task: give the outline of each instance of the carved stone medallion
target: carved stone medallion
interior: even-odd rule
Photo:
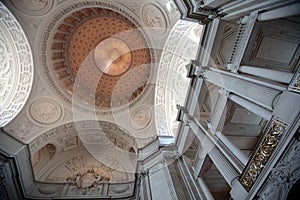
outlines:
[[[12,0],[12,2],[17,9],[24,13],[24,14],[37,16],[38,15],[42,15],[46,13],[52,8],[53,4],[53,0]]]
[[[150,31],[154,33],[159,35],[163,35],[165,33],[168,26],[168,21],[166,16],[163,10],[156,5],[150,4],[146,4],[142,9],[142,14],[141,14],[145,25],[150,28],[151,28]]]
[[[39,99],[33,102],[30,107],[30,116],[36,121],[42,124],[51,124],[56,122],[60,119],[62,112],[61,108],[58,103],[51,99],[47,99],[43,98],[44,99]]]
[[[149,109],[150,108],[144,107],[139,107],[137,108],[131,112],[130,117],[131,115],[131,124],[132,128],[137,129],[142,129],[146,127],[150,124],[151,120],[151,113]]]

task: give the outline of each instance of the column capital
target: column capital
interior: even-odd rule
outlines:
[[[294,74],[294,75],[288,87],[288,90],[293,92],[300,93],[300,67],[298,67],[298,68]]]
[[[239,19],[239,26],[234,43],[231,54],[228,60],[228,62],[226,66],[227,69],[234,73],[237,73],[243,57],[247,47],[248,42],[252,33],[253,28],[257,17],[257,12],[252,12],[249,16],[245,16]]]
[[[238,20],[238,24],[243,24],[252,23],[256,21],[258,13],[256,12],[251,13],[250,15],[248,15],[241,17],[239,21]]]
[[[202,78],[204,77],[203,74],[208,68],[209,67],[202,66],[198,66],[195,60],[191,60],[190,63],[185,66],[187,70],[187,77],[190,78],[197,78],[202,77]]]
[[[200,21],[200,23],[206,24],[210,22],[211,20],[212,19],[225,16],[227,14],[225,13],[220,13],[217,9],[209,7],[204,4],[203,0],[175,0],[175,2],[178,7],[178,8],[182,15],[182,19],[194,20],[195,21]]]

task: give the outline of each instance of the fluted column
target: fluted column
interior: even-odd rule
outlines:
[[[231,95],[229,95],[229,99],[230,99],[234,102],[250,111],[265,119],[269,121],[270,120],[272,116],[272,112],[271,112],[268,110],[249,101],[248,100],[233,94]]]
[[[187,71],[187,77],[192,79],[190,83],[189,90],[187,97],[185,101],[185,106],[183,106],[177,105],[178,112],[177,119],[177,120],[182,122],[180,123],[179,130],[180,134],[177,136],[177,140],[176,140],[178,148],[179,154],[183,154],[189,146],[190,137],[189,136],[189,131],[190,127],[188,126],[187,125],[189,116],[194,116],[196,109],[198,108],[200,113],[200,109],[203,105],[205,99],[206,89],[202,74],[203,69],[202,68],[197,66],[194,60],[191,60],[189,64],[186,65]]]
[[[187,124],[192,130],[195,134],[195,135],[199,140],[203,149],[203,154],[207,153],[208,154],[216,147],[221,150],[223,154],[232,165],[237,171],[241,172],[244,167],[243,162],[236,157],[231,150],[227,148],[223,142],[221,142],[219,138],[215,135],[211,133],[205,125],[200,123],[191,117],[189,118],[192,118],[188,120]]]
[[[239,175],[238,171],[235,169],[227,159],[220,151],[217,147],[215,147],[209,152],[209,156],[224,178],[229,185],[232,186],[233,182]]]
[[[200,172],[204,162],[205,158],[207,155],[207,153],[203,147],[199,146],[198,151],[197,149],[197,153],[194,163],[194,176],[195,178],[199,176]]]
[[[203,75],[206,80],[207,81],[219,86],[225,89],[229,92],[234,93],[259,105],[272,111],[275,104],[275,99],[280,93],[287,88],[265,82],[253,79],[239,75],[224,71],[212,68],[208,68],[210,69],[203,71]]]
[[[214,133],[218,130],[222,130],[225,120],[226,110],[227,101],[229,94],[227,91],[222,88],[220,88],[218,92],[218,96],[215,103],[214,107],[213,107],[211,112],[209,126],[211,131]]]
[[[202,178],[198,177],[197,180],[201,189],[201,190],[204,194],[205,198],[208,200],[214,200],[214,198],[206,184],[203,180]]]
[[[201,50],[200,54],[197,59],[199,62],[200,66],[207,66],[211,58],[211,54],[213,47],[214,41],[216,37],[216,36],[220,21],[220,19],[216,18],[215,18],[208,24],[207,29],[208,29],[204,39],[205,43],[203,44],[203,48],[200,48]]]
[[[275,70],[270,69],[262,68],[251,66],[244,66],[244,65],[239,67],[239,72],[252,75],[259,77],[264,78],[278,82],[286,83],[290,83],[291,80],[293,76],[293,73],[283,72]]]
[[[145,199],[149,199],[149,200],[153,199],[151,197],[151,192],[149,180],[149,171],[143,171],[141,172],[140,172],[139,176],[140,176],[139,178],[141,179],[141,183],[143,195],[144,200]]]
[[[241,163],[243,163],[244,167],[247,164],[248,160],[247,156],[246,156],[242,153],[240,149],[239,149],[230,141],[229,141],[225,135],[218,131],[216,133],[217,136],[220,140],[236,157]]]
[[[300,14],[300,3],[295,3],[297,4],[293,4],[286,6],[282,7],[269,11],[260,13],[257,18],[258,21],[265,21],[277,19],[283,18],[291,16]]]
[[[205,6],[213,8],[215,8],[226,3],[230,1],[231,0],[204,0],[203,4],[204,8]]]
[[[180,154],[182,154],[186,151],[189,146],[188,140],[189,138],[189,128],[190,130],[189,126],[186,126],[186,122],[185,121],[187,120],[183,121],[182,121],[180,126],[179,129],[180,134],[178,136],[176,141],[177,143],[177,147]]]

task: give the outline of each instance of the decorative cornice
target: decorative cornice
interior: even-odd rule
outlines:
[[[200,0],[175,0],[175,2],[181,14],[181,18],[187,20],[197,21],[204,24],[208,23],[210,20],[216,18],[225,16],[223,15],[219,15],[218,11],[215,9],[210,8],[202,6],[203,2]]]
[[[288,124],[274,117],[273,117],[269,123],[267,128],[262,138],[250,160],[247,165],[239,181],[240,181],[244,188],[248,191],[250,191],[250,190],[261,173],[272,155],[275,149],[279,143],[281,138],[283,134],[285,134]]]

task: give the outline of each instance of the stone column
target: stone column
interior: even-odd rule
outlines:
[[[286,83],[290,83],[291,80],[293,76],[293,73],[283,72],[275,70],[263,68],[256,67],[250,66],[240,66],[239,68],[239,72],[256,76],[279,82]]]
[[[210,68],[204,71],[203,75],[206,80],[207,81],[219,86],[225,89],[229,92],[234,93],[250,101],[267,109],[272,111],[276,103],[275,98],[283,91],[287,88],[276,85],[261,81],[247,77],[220,70],[214,68]]]
[[[234,167],[227,159],[220,150],[216,147],[214,147],[209,153],[209,155],[211,159],[218,169],[226,181],[230,186],[232,186],[233,182],[239,175],[238,171],[234,168]]]
[[[217,136],[220,140],[236,157],[245,167],[248,161],[248,158],[242,153],[240,149],[239,149],[233,144],[232,143],[232,142],[228,140],[226,136],[221,133],[222,132],[217,131],[216,134]]]
[[[180,132],[178,136],[176,141],[178,150],[181,155],[186,151],[189,146],[189,141],[188,143],[189,139],[188,141],[190,135],[189,131],[190,127],[188,126],[186,126],[186,122],[184,121],[182,121],[179,128],[179,132]]]
[[[151,196],[151,190],[149,180],[149,171],[147,170],[145,171],[141,171],[139,176],[141,176],[138,178],[141,178],[141,185],[143,189],[142,190],[143,194],[143,198],[148,199],[152,199]]]
[[[286,6],[282,7],[269,11],[260,13],[257,18],[258,21],[266,21],[271,20],[288,17],[291,16],[300,14],[300,3],[295,3],[297,4],[293,4]]]
[[[197,59],[199,61],[199,65],[202,66],[208,66],[209,61],[211,57],[211,54],[216,36],[218,28],[220,21],[220,19],[216,18],[211,22],[210,22],[207,28],[209,29],[205,35],[205,39],[204,37],[205,44],[203,44],[203,48],[199,48],[201,49],[200,54]]]
[[[195,135],[199,140],[203,149],[203,153],[202,157],[206,154],[210,154],[210,153],[213,149],[218,148],[219,151],[222,151],[222,155],[226,158],[229,163],[231,163],[231,166],[236,169],[237,172],[241,172],[244,167],[243,163],[239,158],[235,156],[231,150],[227,148],[223,142],[221,142],[217,135],[212,134],[205,125],[200,123],[193,119],[188,120],[188,125],[192,130],[195,134]],[[200,165],[202,164],[198,163],[196,163]],[[202,160],[198,161],[201,162],[201,161]]]
[[[207,157],[207,152],[204,150],[202,146],[200,146],[197,151],[197,153],[194,163],[194,176],[196,179],[199,175],[204,162],[206,155]]]
[[[206,93],[206,89],[204,81],[202,77],[202,73],[203,69],[200,67],[196,66],[196,65],[195,61],[191,60],[191,61],[187,66],[186,64],[187,72],[187,76],[188,78],[192,78],[189,88],[188,96],[187,96],[184,107],[179,105],[177,105],[178,112],[177,119],[177,120],[182,122],[179,127],[179,131],[180,133],[177,138],[176,143],[177,141],[178,150],[180,154],[183,154],[189,146],[191,137],[188,137],[192,135],[189,132],[190,128],[191,127],[187,126],[188,120],[189,116],[194,116],[195,110],[201,108],[203,104],[205,99],[205,95],[200,95],[200,93]]]
[[[214,133],[218,130],[222,130],[225,120],[226,113],[226,109],[227,101],[229,94],[227,91],[222,88],[220,88],[218,94],[214,107],[213,107],[211,112],[209,126],[211,131]]]
[[[207,7],[215,8],[224,4],[230,1],[231,0],[204,0],[203,8],[204,7],[208,6]]]
[[[214,198],[206,184],[203,180],[202,178],[198,177],[197,180],[201,189],[201,190],[204,194],[205,198],[208,200],[214,200]]]
[[[272,116],[272,112],[271,112],[268,110],[259,106],[258,105],[251,102],[243,98],[233,94],[231,95],[229,95],[229,99],[230,99],[234,102],[250,111],[265,119],[269,121],[270,120]]]

